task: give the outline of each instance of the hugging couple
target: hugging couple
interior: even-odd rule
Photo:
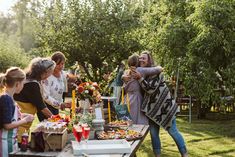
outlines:
[[[163,69],[161,66],[155,66],[153,59],[151,55],[148,51],[144,51],[139,55],[135,54],[131,55],[128,59],[128,63],[129,69],[125,71],[122,77],[124,84],[125,97],[129,96],[130,110],[130,114],[132,118],[134,124],[149,124],[153,150],[156,157],[160,157],[161,151],[161,145],[159,135],[160,126],[162,126],[171,136],[174,140],[180,152],[182,157],[188,157],[186,148],[184,140],[182,136],[179,132],[176,125],[176,119],[177,105],[171,94],[169,89],[166,84],[162,73]]]

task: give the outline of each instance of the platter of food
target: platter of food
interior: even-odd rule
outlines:
[[[142,137],[143,135],[140,133],[134,130],[129,130],[118,129],[114,130],[111,130],[103,131],[97,134],[97,138],[100,140],[104,140],[117,139],[126,139],[127,141],[136,140]]]
[[[109,122],[107,125],[107,127],[114,128],[126,128],[131,125],[132,122],[131,121],[117,120],[115,121]]]

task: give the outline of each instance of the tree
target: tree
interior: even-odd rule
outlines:
[[[34,32],[35,34],[35,27],[37,27],[33,24],[33,20],[31,14],[35,14],[36,10],[35,12],[34,8],[37,3],[37,1],[27,0],[20,0],[13,6],[14,16],[13,15],[13,20],[15,23],[17,31],[16,33],[20,40],[21,47],[26,51],[24,52],[28,52],[33,48],[34,48],[36,44],[35,37]]]
[[[37,34],[42,47],[51,51],[59,50],[65,52],[68,58],[69,63],[71,64],[77,61],[84,69],[89,79],[95,81],[101,80],[104,72],[102,69],[104,62],[107,62],[110,69],[114,69],[120,61],[127,58],[132,53],[142,48],[138,41],[134,38],[133,33],[135,29],[139,27],[140,10],[141,8],[136,5],[132,6],[133,2],[122,0],[113,1],[109,0],[105,1],[97,0],[90,0],[84,1],[70,0],[66,4],[60,1],[52,1],[51,5],[44,7],[43,17],[38,17],[38,23],[41,27]]]
[[[216,71],[221,75],[223,80],[226,80],[225,75],[229,74],[227,68],[232,68],[230,64],[234,62],[235,48],[234,42],[235,36],[235,31],[234,33],[235,24],[234,20],[235,18],[234,14],[235,10],[235,1],[231,1],[227,0],[221,1],[216,0],[214,1],[207,1],[195,2],[193,3],[194,11],[188,18],[188,21],[193,24],[196,34],[192,37],[191,41],[188,46],[188,51],[190,55],[197,59],[189,65],[196,67],[196,68],[192,68],[199,73],[203,73],[203,76],[192,75],[193,80],[201,80],[201,84],[205,86],[200,88],[203,92],[199,91],[200,97],[202,101],[207,99],[207,103],[210,98],[209,94],[214,94],[213,90],[218,84],[218,79],[216,79]],[[199,89],[196,83],[192,89]],[[234,78],[234,75],[227,76],[230,78]],[[205,69],[207,73],[204,72]]]
[[[165,67],[168,74],[172,74],[176,70],[177,66],[180,69],[181,77],[185,84],[186,88],[186,93],[196,97],[199,101],[199,106],[209,104],[211,97],[215,96],[213,89],[215,88],[218,83],[216,76],[216,72],[218,72],[223,76],[223,80],[227,80],[224,78],[233,78],[231,70],[227,70],[228,67],[233,69],[231,64],[234,60],[234,25],[235,27],[234,18],[234,1],[225,0],[225,1],[185,1],[167,1],[162,0],[154,2],[149,12],[145,17],[146,25],[145,30],[147,30],[148,38],[146,41],[146,47],[156,53],[158,60]],[[230,79],[230,82],[234,82],[234,79]]]
[[[8,68],[12,66],[17,66],[23,68],[25,68],[27,65],[30,59],[30,57],[25,54],[24,50],[20,47],[19,40],[17,37],[13,36],[8,36],[4,34],[0,33],[0,63],[1,67],[0,68],[0,72],[3,72]]]
[[[10,35],[15,34],[17,30],[17,27],[13,20],[13,17],[9,15],[10,16],[6,16],[2,14],[0,14],[0,22],[1,20],[0,27],[0,32],[5,34]]]

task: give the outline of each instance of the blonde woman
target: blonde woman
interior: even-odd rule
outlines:
[[[17,127],[20,127],[19,126],[33,121],[34,117],[33,115],[27,114],[20,114],[18,107],[13,99],[13,94],[18,93],[22,90],[25,79],[25,74],[21,69],[16,67],[12,67],[7,70],[5,74],[0,74],[0,86],[4,88],[2,91],[3,91],[0,96],[0,109],[1,107],[0,114],[0,146],[1,144],[0,151],[0,157],[8,157],[8,154],[13,151],[16,151],[18,147],[18,144],[16,139],[17,135]]]

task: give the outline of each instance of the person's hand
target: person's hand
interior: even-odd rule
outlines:
[[[65,109],[65,103],[61,103],[60,105],[60,109],[63,110]]]
[[[129,75],[123,75],[122,78],[123,81],[126,82],[130,81],[131,80],[131,76]]]
[[[21,113],[21,119],[22,119],[27,116],[32,115],[28,113]]]
[[[137,80],[141,78],[142,76],[139,72],[135,71],[132,71],[132,74],[133,78],[137,79]]]
[[[34,116],[30,114],[26,115],[25,115],[23,119],[25,121],[27,122],[25,123],[32,122],[34,120]]]
[[[131,66],[130,69],[132,71],[136,71],[136,67],[135,66]]]
[[[71,108],[71,102],[66,102],[65,104],[65,108]]]
[[[164,68],[160,66],[157,66],[157,67],[160,71],[161,72],[165,71],[164,70]]]
[[[103,77],[104,80],[107,81],[110,79],[110,74],[104,74]]]

